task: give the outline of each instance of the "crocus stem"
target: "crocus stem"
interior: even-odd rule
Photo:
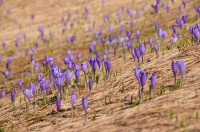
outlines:
[[[141,91],[140,104],[142,103],[143,97],[143,89],[142,87]]]
[[[85,125],[87,125],[87,119],[88,121],[87,113],[86,111],[85,116]]]
[[[87,79],[85,74],[85,88],[87,88]]]
[[[74,112],[73,105],[71,109],[71,113],[72,123],[73,121],[73,116]]]
[[[181,81],[182,87],[184,86],[183,79],[183,77]]]
[[[59,112],[57,112],[56,123],[57,126],[58,124],[58,116]]]
[[[37,105],[36,98],[34,94],[34,100],[36,107]]]

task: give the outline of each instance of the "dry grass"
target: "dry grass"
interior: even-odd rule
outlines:
[[[189,45],[182,47],[180,41],[174,46],[173,50],[160,51],[158,58],[148,50],[144,58],[144,64],[140,65],[141,69],[148,71],[150,76],[153,72],[157,72],[158,78],[156,88],[153,93],[153,96],[150,100],[148,94],[149,80],[145,87],[145,96],[143,104],[137,105],[138,99],[138,85],[134,75],[133,70],[136,66],[129,52],[127,55],[126,62],[124,62],[121,52],[121,45],[116,57],[113,57],[113,49],[109,48],[109,57],[112,63],[111,76],[108,80],[104,81],[102,75],[98,84],[94,84],[91,96],[88,97],[89,103],[88,113],[89,119],[88,125],[84,127],[84,113],[81,102],[81,97],[89,95],[87,88],[81,87],[75,106],[75,115],[72,123],[71,114],[71,105],[70,98],[62,100],[62,109],[59,115],[59,124],[55,126],[56,114],[56,108],[54,100],[50,101],[48,105],[44,105],[40,107],[26,109],[27,102],[23,101],[21,105],[18,100],[23,97],[21,90],[18,87],[16,82],[20,77],[19,72],[25,72],[30,71],[30,67],[29,63],[31,52],[30,50],[26,59],[24,55],[24,50],[33,46],[35,42],[39,42],[39,46],[34,55],[35,61],[41,64],[40,74],[45,75],[41,62],[45,55],[53,56],[56,64],[64,69],[66,67],[63,63],[63,57],[66,56],[66,52],[69,47],[66,43],[66,36],[71,36],[75,33],[77,38],[71,49],[73,54],[78,52],[84,55],[80,62],[87,61],[88,53],[87,46],[92,43],[93,34],[88,34],[88,25],[92,25],[93,20],[96,20],[95,31],[98,31],[100,26],[104,28],[104,34],[108,35],[108,28],[111,22],[115,28],[113,33],[118,33],[120,25],[124,24],[127,30],[132,30],[141,29],[141,34],[144,38],[146,44],[149,36],[154,36],[152,29],[155,21],[159,21],[160,26],[168,31],[167,37],[164,41],[164,45],[170,45],[172,33],[171,27],[175,22],[176,18],[180,16],[178,8],[182,1],[176,1],[173,6],[170,1],[167,3],[171,8],[170,14],[165,14],[166,10],[160,7],[161,12],[156,16],[150,6],[153,0],[146,1],[132,0],[107,0],[105,6],[102,6],[101,2],[88,0],[83,1],[79,0],[75,1],[63,1],[49,0],[48,2],[40,0],[16,0],[15,2],[11,1],[7,1],[2,5],[0,5],[0,21],[3,25],[0,29],[0,42],[6,41],[7,45],[6,49],[2,49],[1,56],[3,56],[3,61],[0,65],[0,71],[5,71],[5,63],[10,54],[15,54],[14,59],[11,65],[12,75],[6,80],[1,76],[2,83],[0,89],[6,89],[7,95],[4,101],[5,106],[1,108],[0,123],[5,131],[44,131],[106,131],[110,132],[121,131],[154,131],[152,132],[161,131],[200,131],[198,114],[200,106],[199,101],[199,90],[200,92],[199,82],[200,76],[198,75],[200,71],[199,67],[200,49],[199,45],[193,44],[189,41]],[[172,60],[179,60],[182,59],[186,62],[187,68],[186,74],[184,78],[184,85],[176,90],[172,90],[174,82],[171,66]],[[126,24],[126,20],[131,21],[125,10],[122,14],[124,21],[120,24],[116,24],[116,10],[123,6],[132,10],[135,17],[136,9],[141,11],[141,13],[139,19],[133,18],[134,26],[133,28]],[[53,30],[53,39],[48,46],[43,44],[36,27],[41,25],[45,27],[45,37],[48,37],[48,30]],[[66,20],[68,11],[72,11],[72,17],[68,23],[65,34],[60,34],[63,27],[61,21],[63,16]],[[21,43],[18,49],[21,53],[21,58],[16,57],[14,41],[16,34],[20,34],[21,39]],[[10,103],[10,97],[9,92],[16,88],[19,92],[14,108]],[[187,3],[187,12],[190,18],[195,18],[195,12],[192,3]],[[84,22],[84,7],[86,4],[90,11],[88,21]],[[111,16],[110,22],[103,22],[102,18],[108,11]],[[200,22],[199,20],[185,24],[185,29]],[[75,12],[78,8],[80,21],[76,22]],[[5,8],[11,8],[11,13],[6,17]],[[23,33],[26,33],[28,38],[26,42],[22,41]],[[33,12],[36,18],[32,23],[30,16]],[[54,97],[56,90],[53,90],[48,97]],[[71,31],[69,24],[74,21],[74,27]],[[141,9],[142,4],[147,7],[143,13]],[[187,31],[182,31],[185,36],[190,37]],[[33,75],[31,81],[36,80],[36,75]],[[18,25],[13,24],[16,18],[18,21]],[[99,51],[103,51],[102,46],[98,46]],[[80,83],[84,85],[82,76]],[[125,85],[124,90],[122,93],[122,85]],[[195,5],[199,5],[200,2],[196,1]],[[180,50],[176,49],[177,46],[181,47]],[[180,40],[186,40],[183,36]],[[181,77],[178,73],[178,81]],[[39,95],[38,100],[43,99]],[[134,100],[131,104],[131,96]],[[18,29],[21,24],[22,29]],[[114,76],[117,70],[118,74]],[[49,52],[53,49],[53,53]],[[6,81],[6,86],[3,82]]]

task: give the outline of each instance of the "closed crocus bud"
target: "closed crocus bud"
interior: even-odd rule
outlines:
[[[172,71],[174,75],[174,78],[176,84],[176,75],[178,68],[178,62],[176,61],[172,61]]]
[[[85,119],[87,123],[87,118],[86,113],[87,115],[88,102],[87,97],[82,97],[82,104],[85,114],[86,119],[85,117]]]
[[[155,30],[158,30],[159,23],[157,22],[155,22],[155,23],[154,27],[155,25]]]
[[[7,70],[4,72],[3,73],[5,78],[7,78],[9,76],[10,72]]]
[[[3,89],[1,95],[2,99],[4,99],[6,95],[6,91],[4,90]]]
[[[193,34],[196,40],[198,40],[200,37],[199,31],[198,28],[194,27],[196,28],[193,28]]]
[[[3,49],[4,48],[6,47],[6,43],[4,41],[2,44]]]
[[[163,30],[162,33],[162,37],[165,38],[167,34],[166,30]]]
[[[173,25],[172,28],[174,33],[176,33],[176,25]]]
[[[35,83],[31,83],[30,86],[31,91],[32,89],[32,93],[35,97],[36,93],[36,87]]]
[[[72,108],[74,108],[74,106],[77,96],[75,92],[72,92],[71,97]]]
[[[61,107],[61,101],[60,97],[57,97],[56,102],[57,112],[59,112]]]
[[[170,7],[168,5],[166,8],[167,14],[170,10]]]
[[[80,76],[80,71],[79,70],[75,70],[75,76],[77,84]]]
[[[109,38],[110,44],[114,38],[115,37],[111,34],[110,33]]]
[[[70,83],[69,82],[73,76],[73,71],[67,70],[66,69],[65,74],[66,83]]]
[[[172,42],[171,46],[175,45],[173,44],[178,40],[178,36],[175,32],[173,39],[172,38]]]
[[[106,48],[104,51],[104,55],[108,56],[106,55],[108,55],[108,50]]]
[[[15,101],[16,91],[12,90],[14,91],[11,91],[11,101],[14,105]]]
[[[142,72],[141,70],[140,75],[140,81],[142,88],[143,89],[148,77],[148,73],[146,72]]]
[[[81,68],[83,71],[85,76],[86,76],[87,70],[87,63],[81,63]]]
[[[79,60],[82,56],[82,54],[76,54],[76,58]]]
[[[153,41],[151,37],[148,39],[148,41],[149,43],[152,48]]]
[[[155,44],[154,47],[157,57],[158,55],[158,51],[159,47],[158,44]]]
[[[44,92],[46,89],[45,90],[46,86],[45,88],[46,84],[46,83],[45,79],[41,79],[43,80],[40,80],[39,85],[42,91]]]
[[[185,9],[186,6],[186,0],[182,0],[182,5],[183,3]]]
[[[142,57],[142,64],[143,62],[143,57],[146,50],[146,45],[144,44],[140,44],[139,46],[140,54]]]
[[[71,53],[69,56],[69,60],[72,62],[74,62],[74,57]]]
[[[131,53],[134,60],[135,63],[136,54],[135,56],[135,51],[136,50],[132,49]]]
[[[153,73],[151,77],[151,88],[154,89],[156,84],[157,77],[156,73]]]
[[[164,37],[163,36],[163,30],[160,28],[158,32],[159,39],[160,38]]]
[[[33,95],[32,90],[30,89],[24,89],[23,94],[24,92],[24,96],[29,100],[27,101],[31,102],[31,98]]]
[[[185,16],[182,16],[182,21],[183,19],[184,24],[188,22],[187,21],[188,16],[187,15],[183,15]]]
[[[18,80],[18,85],[22,90],[22,81],[20,80]]]
[[[186,68],[186,66],[184,60],[180,60],[178,63],[178,67],[181,74],[182,80],[185,74]]]
[[[136,35],[139,40],[140,38],[140,30],[136,30]]]
[[[137,80],[139,85],[140,85],[140,75],[141,69],[138,67],[134,69],[134,74]]]
[[[88,81],[90,92],[92,89],[92,85],[93,83],[92,78],[89,78],[89,83]]]
[[[139,63],[140,56],[140,52],[139,48],[136,48],[134,49],[135,53],[135,54],[137,58]]]

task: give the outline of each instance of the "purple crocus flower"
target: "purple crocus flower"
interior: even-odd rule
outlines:
[[[120,34],[124,32],[125,28],[123,25],[120,27]]]
[[[138,60],[138,64],[139,62],[140,56],[140,52],[139,48],[135,48],[135,50],[134,48],[135,54]]]
[[[138,82],[140,88],[140,75],[141,69],[138,67],[134,69],[134,74]]]
[[[107,76],[111,75],[110,74],[111,66],[111,62],[112,61],[108,60],[106,61],[105,62],[105,67]]]
[[[157,22],[156,21],[154,27],[155,25],[155,29],[157,32],[159,25],[159,23]]]
[[[167,14],[170,10],[170,7],[168,5],[166,8]]]
[[[87,125],[87,114],[88,102],[87,97],[82,97],[82,104],[85,114],[85,121]]]
[[[76,58],[79,60],[82,56],[82,54],[76,54]]]
[[[14,105],[15,103],[16,91],[14,90],[12,91],[11,92],[11,101]]]
[[[158,32],[159,39],[160,38],[164,37],[163,36],[163,30],[160,28]]]
[[[115,37],[111,34],[110,33],[109,38],[110,44],[114,38]]]
[[[2,44],[3,49],[4,48],[6,47],[6,43],[4,41]]]
[[[186,67],[184,60],[180,60],[178,63],[178,67],[181,74],[182,80],[184,75],[185,75]]]
[[[87,63],[81,63],[81,67],[83,71],[85,76],[86,76],[87,70]]]
[[[158,44],[155,44],[154,47],[156,54],[157,58],[158,56],[158,51],[159,47]]]
[[[31,83],[30,86],[31,91],[32,89],[32,93],[35,97],[36,93],[36,87],[35,83]]]
[[[173,39],[172,38],[172,42],[171,46],[175,45],[173,44],[178,40],[178,36],[175,32]]]
[[[31,14],[31,19],[34,20],[35,16],[34,14]]]
[[[92,78],[89,78],[89,83],[88,81],[90,92],[92,90],[92,86],[93,82]]]
[[[152,48],[153,41],[151,37],[148,39],[148,41],[149,43]]]
[[[134,60],[135,63],[136,54],[135,56],[135,50],[133,48],[131,51],[132,56]]]
[[[1,96],[3,101],[3,99],[4,99],[6,95],[6,91],[4,90],[2,90]]]
[[[33,95],[32,90],[30,89],[25,89],[23,90],[24,96],[29,100],[27,101],[31,102],[31,98]]]
[[[59,112],[61,107],[61,101],[60,97],[57,97],[56,102],[57,112]]]
[[[176,33],[176,25],[173,25],[172,28],[174,33]]]
[[[130,40],[133,32],[131,31],[126,31],[126,35],[129,39]]]
[[[22,81],[20,80],[18,80],[18,85],[22,90]]]
[[[176,75],[178,68],[178,61],[172,61],[172,71],[174,75],[174,78],[176,84]]]
[[[142,64],[143,62],[143,57],[146,50],[146,45],[144,44],[140,44],[139,46],[140,54],[142,57]]]
[[[7,78],[10,73],[7,69],[5,72],[3,72],[5,78]]]
[[[156,73],[153,73],[151,77],[151,88],[154,89],[156,84],[157,77]]]
[[[73,76],[73,72],[69,70],[66,70],[65,73],[65,77],[67,85],[66,85],[68,89],[68,84],[72,78]]]
[[[136,35],[139,40],[140,38],[140,30],[136,30]]]
[[[182,0],[182,5],[183,3],[185,9],[186,6],[186,0]]]

